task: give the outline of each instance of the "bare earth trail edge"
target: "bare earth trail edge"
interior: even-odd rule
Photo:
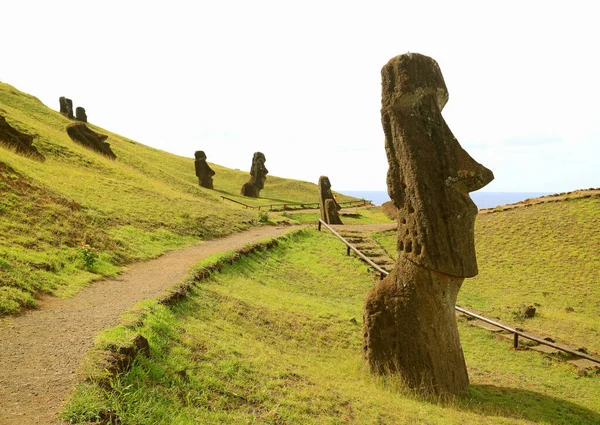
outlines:
[[[0,425],[45,424],[60,423],[58,419],[59,409],[69,390],[76,382],[76,370],[85,355],[92,346],[95,335],[101,330],[115,325],[119,316],[144,299],[154,298],[165,290],[182,281],[191,267],[200,260],[216,253],[238,249],[265,238],[276,237],[290,230],[289,226],[284,227],[262,226],[221,239],[206,241],[185,249],[171,252],[151,261],[134,264],[115,279],[99,281],[86,288],[73,298],[65,299],[46,297],[41,301],[38,309],[26,312],[22,315],[0,319]]]

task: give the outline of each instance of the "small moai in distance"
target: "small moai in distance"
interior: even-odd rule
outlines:
[[[82,107],[77,107],[76,110],[75,119],[82,122],[87,123],[87,117],[85,109]]]
[[[255,152],[253,156],[252,164],[250,172],[250,180],[241,187],[241,195],[249,197],[259,198],[260,190],[264,189],[264,185],[268,171],[265,166],[266,159],[264,154],[260,152]]]
[[[391,59],[382,69],[382,122],[389,168],[387,178],[388,192],[398,211],[398,260],[390,275],[376,284],[367,296],[363,311],[363,352],[371,371],[378,374],[398,374],[409,387],[426,394],[445,396],[458,394],[467,390],[469,381],[455,318],[455,302],[463,280],[478,273],[474,241],[474,222],[478,209],[467,193],[485,187],[493,178],[493,173],[473,159],[460,145],[440,114],[449,97],[442,74],[436,61],[424,55],[409,53]]]
[[[65,97],[60,97],[59,100],[60,109],[60,113],[70,119],[74,119],[73,110],[73,105],[72,100]]]
[[[210,168],[206,161],[207,157],[204,151],[196,151],[194,155],[195,155],[195,172],[199,182],[199,186],[210,189],[214,189],[213,184],[213,176],[215,175],[215,171]]]
[[[329,178],[326,176],[320,176],[318,183],[319,193],[319,202],[321,219],[328,224],[343,224],[338,213],[341,208],[334,198],[331,189],[331,184]]]

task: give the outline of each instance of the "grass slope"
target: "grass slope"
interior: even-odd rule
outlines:
[[[115,423],[128,424],[397,424],[595,424],[600,422],[600,387],[596,378],[579,378],[569,366],[526,351],[514,351],[484,331],[459,323],[461,336],[472,384],[467,396],[448,402],[424,400],[411,394],[393,378],[376,378],[366,372],[361,358],[362,342],[361,318],[363,300],[373,281],[365,266],[356,258],[347,256],[339,241],[329,234],[309,230],[267,252],[255,253],[198,283],[193,296],[172,308],[146,303],[143,307],[147,314],[144,324],[132,329],[106,332],[100,338],[106,345],[119,333],[140,333],[150,340],[151,358],[139,357],[130,372],[111,381],[110,388],[102,388],[89,382],[80,385],[64,413],[65,419],[78,423],[111,418]]]
[[[47,161],[41,162],[21,156],[0,144],[0,315],[18,311],[21,307],[34,305],[36,295],[43,292],[58,295],[69,295],[91,280],[116,273],[119,266],[129,262],[154,257],[168,250],[200,240],[226,235],[258,224],[257,214],[233,203],[223,201],[220,195],[249,200],[238,195],[241,185],[248,180],[248,173],[213,165],[216,172],[213,191],[199,187],[194,171],[193,159],[181,157],[146,146],[92,125],[95,131],[109,135],[108,141],[118,160],[110,160],[73,142],[64,130],[72,121],[42,104],[37,98],[21,92],[9,85],[0,82],[0,114],[6,117],[8,123],[22,132],[35,136],[34,144]],[[318,201],[316,184],[268,176],[262,199],[248,201],[255,204],[305,202]]]
[[[458,296],[458,304],[541,336],[549,336],[574,348],[584,347],[600,355],[600,236],[600,197],[592,197],[539,204],[488,214],[479,214],[476,221],[475,238],[480,275],[472,279],[466,279]],[[396,232],[378,234],[378,241],[396,258]],[[534,305],[538,311],[533,319],[524,319],[519,311],[521,305]]]

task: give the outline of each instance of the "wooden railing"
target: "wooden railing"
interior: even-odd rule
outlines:
[[[264,208],[268,208],[271,210],[280,208],[284,210],[295,209],[319,209],[319,202],[299,203],[283,203],[277,204],[253,205],[249,205],[234,199],[225,196],[221,196],[222,200],[227,200],[241,205],[247,208],[260,210]],[[357,204],[357,206],[366,205],[370,204],[372,202],[369,200],[362,199],[355,201],[348,201],[338,202],[338,204],[352,206],[352,204]]]
[[[455,305],[455,309],[463,314],[467,315],[507,331],[513,333],[514,337],[513,344],[514,348],[518,348],[519,338],[520,337],[542,344],[587,360],[600,364],[600,359],[582,352],[563,346],[533,335],[518,330],[498,322],[492,320]],[[318,220],[318,229],[320,232],[323,225],[347,246],[347,256],[352,251],[356,253],[359,257],[376,270],[379,274],[381,280],[390,273],[379,266],[361,252],[337,232],[329,225],[320,219]]]

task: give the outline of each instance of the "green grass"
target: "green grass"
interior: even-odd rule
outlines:
[[[544,204],[497,213],[478,216],[476,227],[476,242],[480,273],[475,279],[467,279],[459,295],[459,302],[466,306],[515,324],[541,336],[550,336],[575,348],[583,347],[600,354],[600,231],[600,198],[589,198]],[[537,312],[533,319],[519,320],[516,310],[523,305],[536,305]],[[566,312],[567,307],[572,307],[575,312]]]
[[[375,232],[373,235],[374,240],[384,249],[390,258],[397,260],[397,230],[388,230],[390,231],[379,232]]]
[[[259,200],[239,196],[240,187],[248,180],[249,174],[215,165],[214,191],[200,187],[195,176],[193,158],[185,158],[143,145],[90,124],[95,131],[109,135],[108,142],[117,156],[114,162],[70,140],[64,128],[72,121],[42,104],[37,98],[19,91],[8,84],[0,83],[0,112],[12,126],[23,132],[36,136],[33,143],[46,159],[43,163],[19,155],[0,144],[2,159],[0,163],[0,315],[18,312],[23,306],[34,306],[36,297],[41,293],[65,296],[73,294],[92,280],[114,275],[125,264],[158,256],[165,252],[201,240],[224,236],[260,224],[257,213],[220,198],[224,195],[255,204],[314,202],[318,200],[318,190],[315,184],[269,176]],[[83,242],[98,250],[99,257],[93,266],[86,265],[80,247]]]
[[[600,353],[600,234],[600,198],[588,198],[552,203],[547,203],[490,214],[480,214],[476,221],[475,238],[480,275],[472,279],[466,279],[458,297],[458,304],[484,314],[543,337],[549,336],[573,348],[584,347],[593,352]],[[395,246],[396,232],[385,232],[377,234],[376,239],[393,257],[397,257]],[[520,305],[534,305],[537,311],[533,319],[520,318],[519,309]],[[566,312],[569,306],[574,312]]]
[[[459,327],[472,384],[466,396],[447,402],[420,399],[402,387],[395,378],[378,378],[368,374],[361,358],[362,340],[361,320],[363,299],[374,281],[365,266],[355,258],[346,256],[338,240],[328,233],[306,230],[269,251],[251,254],[198,284],[191,297],[170,309],[156,304],[146,304],[144,324],[127,332],[140,333],[149,339],[151,350],[150,358],[138,357],[131,371],[110,381],[110,388],[102,388],[89,382],[80,384],[64,412],[64,419],[79,423],[111,417],[123,424],[344,424],[597,424],[600,420],[600,386],[597,378],[577,376],[572,367],[531,352],[510,350],[510,344],[494,339],[490,333],[460,323]],[[102,345],[112,338],[124,338],[122,331],[103,334]]]

